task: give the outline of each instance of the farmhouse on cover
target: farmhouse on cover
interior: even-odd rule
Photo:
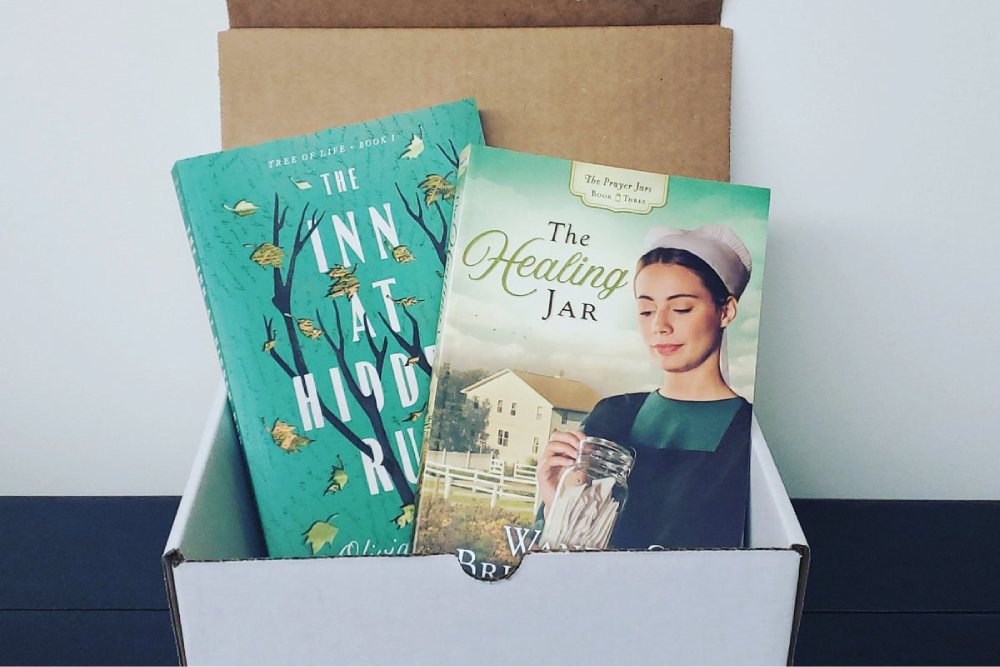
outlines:
[[[538,459],[553,430],[577,430],[582,421],[600,399],[596,391],[582,382],[559,376],[548,376],[520,370],[504,369],[461,390],[477,406],[486,404],[490,407],[486,428],[486,446],[496,452],[496,457],[505,463],[534,464]]]

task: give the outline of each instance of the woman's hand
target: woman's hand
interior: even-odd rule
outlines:
[[[573,431],[565,432],[556,430],[551,434],[550,439],[544,449],[536,473],[541,501],[544,506],[544,512],[546,516],[553,501],[557,484],[564,469],[575,463],[580,444],[585,437],[583,431]]]

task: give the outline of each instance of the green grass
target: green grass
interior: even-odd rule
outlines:
[[[469,489],[452,486],[447,502],[469,506],[478,506],[489,509],[491,496],[485,493],[476,493]],[[533,519],[533,500],[522,500],[500,497],[497,501],[496,508],[522,513],[527,517]],[[444,479],[436,479],[425,486],[421,491],[424,497],[443,499]]]

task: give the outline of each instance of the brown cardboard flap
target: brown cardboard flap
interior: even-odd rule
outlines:
[[[728,181],[731,31],[717,26],[643,26],[619,27],[500,29],[277,29],[233,30],[219,34],[223,148],[229,148],[297,135],[474,96],[480,109],[487,145],[640,170]]]
[[[422,0],[418,2],[407,0],[227,0],[231,28],[441,28],[671,25],[719,24],[723,0]]]

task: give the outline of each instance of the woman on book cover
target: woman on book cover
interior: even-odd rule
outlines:
[[[646,235],[645,250],[637,264],[634,283],[638,327],[653,362],[663,371],[663,382],[655,391],[612,396],[599,402],[581,425],[581,431],[555,431],[543,452],[538,474],[543,516],[551,504],[561,472],[574,463],[579,444],[587,435],[607,439],[636,450],[635,464],[628,478],[629,496],[613,530],[608,547],[617,549],[741,547],[744,543],[749,493],[750,404],[732,390],[725,377],[724,331],[736,317],[738,301],[748,283],[751,270],[750,252],[731,228],[719,225],[687,230],[656,228]]]

